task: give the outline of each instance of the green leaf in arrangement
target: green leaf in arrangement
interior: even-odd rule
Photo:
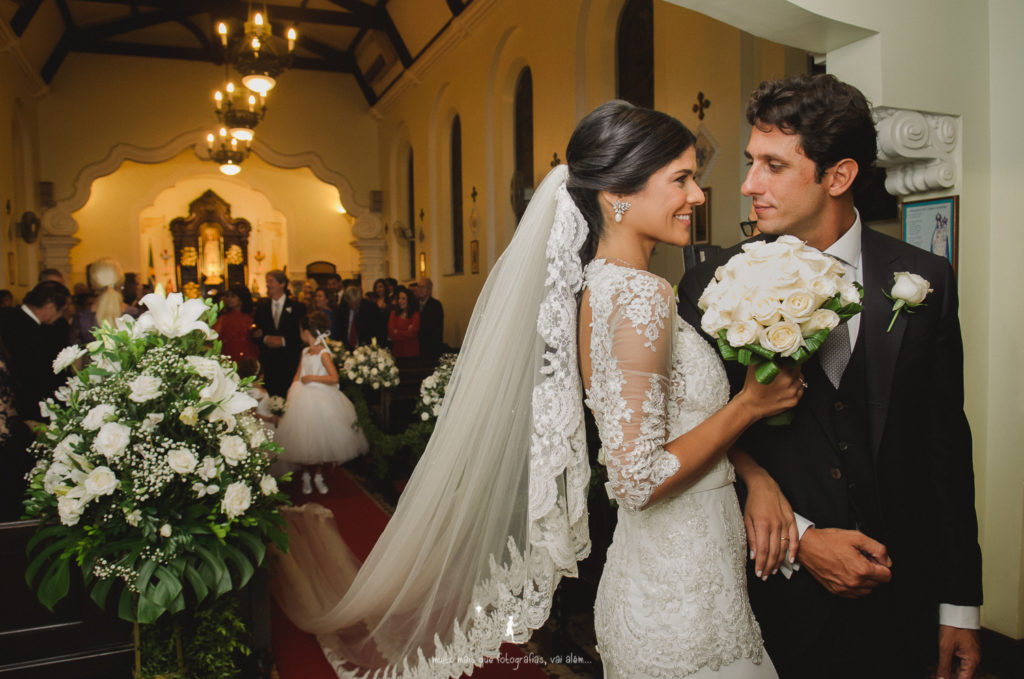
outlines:
[[[131,591],[126,587],[122,589],[118,604],[118,617],[124,620],[132,622],[136,621],[135,607]]]
[[[137,618],[139,623],[144,624],[153,623],[165,612],[166,608],[160,605],[151,597],[146,594],[140,594],[137,603]]]
[[[237,584],[239,588],[244,586],[251,578],[255,571],[255,568],[243,552],[236,548],[225,543],[222,548],[230,562],[234,564],[239,576]]]
[[[209,590],[205,581],[203,578],[192,564],[186,564],[183,574],[185,579],[190,583],[195,594],[197,602],[201,602],[207,597]]]
[[[111,589],[115,582],[114,578],[98,579],[89,594],[92,599],[100,608],[105,608],[108,596]]]
[[[812,354],[817,351],[824,342],[830,331],[826,329],[822,329],[805,338],[804,339],[807,351]]]
[[[753,353],[768,361],[772,361],[775,357],[776,353],[758,344],[749,344],[744,347],[748,349]]]
[[[257,564],[263,563],[266,551],[266,547],[261,539],[246,531],[242,530],[237,530],[234,536],[243,543],[253,556],[253,560]]]
[[[65,597],[69,591],[70,581],[70,562],[66,559],[58,559],[52,563],[45,573],[40,583],[37,594],[40,601],[46,608],[52,611],[55,604]]]
[[[73,546],[73,540],[69,537],[65,537],[48,545],[38,554],[33,558],[26,569],[25,576],[26,582],[31,588],[37,573],[55,554],[64,550],[69,549]],[[67,559],[58,557],[61,561]]]
[[[745,366],[749,366],[751,362],[753,355],[749,348],[745,347],[741,347],[736,353],[737,354],[736,359],[739,363]]]
[[[772,361],[767,361],[757,366],[755,370],[755,376],[759,383],[763,384],[767,384],[771,383],[780,371],[779,366]]]

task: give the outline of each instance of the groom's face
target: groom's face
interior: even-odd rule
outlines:
[[[787,134],[773,126],[760,126],[754,125],[746,151],[749,169],[741,190],[744,195],[751,196],[759,230],[770,235],[793,235],[807,241],[812,241],[820,223],[820,217],[827,203],[828,194],[825,182],[815,180],[815,163],[803,153],[799,134]]]

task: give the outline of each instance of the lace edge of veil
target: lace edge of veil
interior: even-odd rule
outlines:
[[[419,647],[415,659],[405,658],[400,668],[396,665],[372,670],[353,669],[331,646],[330,637],[319,637],[325,656],[340,677],[355,679],[440,679],[460,677],[499,655],[502,642],[523,643],[547,621],[556,587],[564,575],[576,576],[577,562],[590,555],[586,493],[591,478],[583,418],[582,385],[577,366],[576,294],[582,289],[583,277],[579,251],[587,235],[587,224],[562,183],[557,190],[554,222],[546,246],[547,270],[544,297],[537,317],[537,331],[546,344],[541,375],[532,395],[533,425],[530,448],[529,545],[521,546],[509,535],[506,555],[500,564],[492,554],[489,565],[490,577],[474,585],[474,603],[461,620],[454,620],[451,643],[444,644],[436,633],[434,653],[429,659]]]

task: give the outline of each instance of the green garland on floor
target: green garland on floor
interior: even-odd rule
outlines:
[[[421,456],[434,429],[434,421],[418,422],[409,426],[406,430],[398,434],[385,434],[374,422],[369,407],[362,389],[352,384],[346,384],[341,388],[355,407],[359,425],[369,442],[371,454],[374,459],[377,478],[386,479],[396,455],[404,449],[410,450],[410,458],[414,463]]]

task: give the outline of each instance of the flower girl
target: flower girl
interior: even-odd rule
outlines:
[[[304,317],[300,324],[300,336],[307,346],[303,350],[301,360],[287,395],[287,410],[278,423],[276,442],[284,448],[280,459],[306,467],[302,474],[302,493],[307,494],[312,492],[309,466],[316,470],[312,480],[320,494],[326,493],[328,489],[323,478],[320,465],[344,463],[366,452],[369,446],[364,434],[359,430],[354,406],[338,389],[338,374],[326,343],[331,324],[325,314],[314,312]]]

